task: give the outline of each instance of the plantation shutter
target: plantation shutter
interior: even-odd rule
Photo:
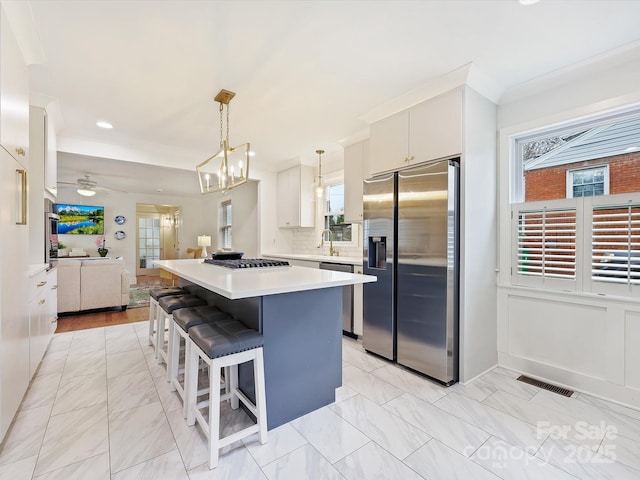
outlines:
[[[591,277],[592,281],[623,285],[627,287],[640,284],[640,204],[630,204],[623,206],[598,206],[593,208],[591,233],[592,237]]]
[[[533,208],[531,204],[513,205],[512,216],[514,224],[515,245],[512,279],[514,284],[531,285],[564,285],[564,288],[575,288],[576,276],[576,246],[577,216],[575,207],[565,208]]]

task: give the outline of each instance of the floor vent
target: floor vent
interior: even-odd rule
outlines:
[[[538,380],[522,375],[517,378],[517,380],[537,387],[555,393],[568,397],[572,396],[574,392],[571,390],[557,386]]]

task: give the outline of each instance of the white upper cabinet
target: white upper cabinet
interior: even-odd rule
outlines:
[[[417,106],[410,111],[409,148],[412,163],[420,163],[430,160],[462,154],[463,97],[462,88],[443,94]]]
[[[24,168],[28,170],[29,148],[29,82],[28,71],[18,45],[3,9],[0,7],[1,12],[0,25],[0,143]]]
[[[314,191],[314,171],[313,167],[303,165],[299,165],[280,172],[278,174],[277,185],[278,183],[278,226],[282,228],[305,227],[314,227],[315,223],[314,210],[315,206]]]
[[[346,223],[362,222],[363,216],[363,191],[364,167],[369,151],[369,140],[365,140],[345,147],[344,152],[344,168],[345,200],[344,211]]]
[[[367,163],[368,169],[365,173],[367,178],[376,173],[401,168],[406,165],[409,154],[409,111],[403,111],[372,124],[370,127],[370,155]]]
[[[386,171],[395,170],[426,161],[461,154],[462,150],[463,94],[462,89],[456,89],[424,102],[372,124],[370,128],[370,153],[365,172],[366,177]]]

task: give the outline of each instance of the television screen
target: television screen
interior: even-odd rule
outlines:
[[[70,204],[57,204],[57,209],[60,220],[58,226],[58,234],[79,234],[104,235],[104,206],[98,206],[76,205]]]

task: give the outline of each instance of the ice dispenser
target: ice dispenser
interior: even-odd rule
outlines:
[[[386,269],[387,254],[386,243],[386,236],[370,236],[368,239],[368,264],[369,268]]]

